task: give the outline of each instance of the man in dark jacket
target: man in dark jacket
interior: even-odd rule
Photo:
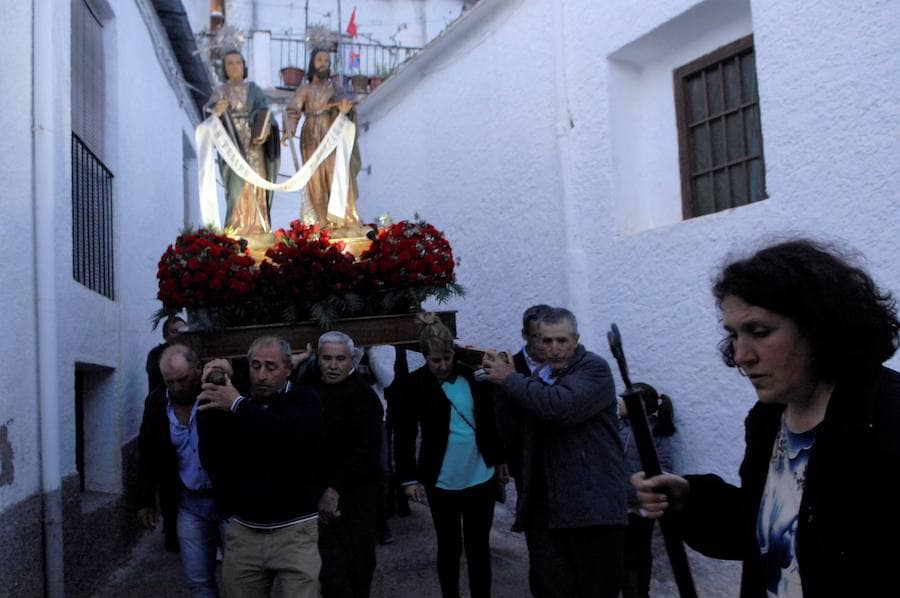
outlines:
[[[521,465],[520,461],[522,450],[521,441],[526,415],[523,409],[516,404],[514,400],[498,400],[496,404],[498,425],[503,426],[500,430],[506,449],[510,474],[514,480],[517,493],[521,493]],[[523,314],[521,335],[525,345],[513,355],[513,365],[516,372],[528,377],[543,366],[545,359],[544,350],[539,332],[540,317],[551,307],[542,303],[527,308]],[[515,522],[511,531],[520,532],[524,530]]]
[[[502,391],[500,400],[511,401],[526,413],[521,435],[521,489],[517,506],[517,522],[524,528],[529,549],[531,590],[536,597],[616,597],[621,586],[626,505],[626,480],[621,445],[616,426],[616,398],[613,380],[607,362],[579,345],[576,319],[569,310],[552,308],[543,314],[538,329],[547,361],[542,369],[527,377],[516,372],[511,361],[495,352],[487,351],[483,365],[487,379],[499,385]]]
[[[378,397],[354,368],[358,360],[352,339],[344,333],[332,331],[322,335],[318,341],[317,358],[319,377],[315,387],[321,398],[324,426],[326,481],[327,487],[319,504],[319,545],[322,558],[321,584],[323,598],[342,597],[364,598],[368,596],[375,567],[376,513],[380,476],[381,426],[383,411]]]
[[[291,347],[285,340],[275,337],[262,337],[253,342],[248,352],[250,391],[244,396],[230,383],[231,367],[226,360],[213,360],[205,367],[203,391],[200,396],[202,411],[200,456],[213,481],[220,510],[232,516],[226,535],[222,575],[227,595],[235,596],[260,595],[269,596],[276,580],[283,594],[305,598],[318,598],[321,562],[318,549],[318,503],[324,488],[322,469],[322,418],[318,396],[310,389],[291,384]],[[227,374],[223,385],[209,383],[209,375],[216,366]]]
[[[202,467],[198,455],[197,398],[200,392],[200,365],[196,352],[183,345],[176,344],[168,347],[160,354],[159,365],[165,385],[156,388],[147,398],[139,435],[138,520],[146,529],[155,529],[157,520],[156,497],[158,493],[167,550],[180,552],[186,578],[193,596],[218,596],[215,578],[216,550],[221,543],[220,523],[212,493],[210,478]]]

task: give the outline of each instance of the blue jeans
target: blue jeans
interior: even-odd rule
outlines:
[[[195,496],[182,492],[179,502],[177,518],[177,533],[184,572],[188,586],[193,596],[218,598],[219,594],[215,576],[217,547],[221,546],[225,523],[219,520],[212,497]]]

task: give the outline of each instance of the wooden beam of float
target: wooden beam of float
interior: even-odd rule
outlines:
[[[244,357],[253,340],[262,336],[278,336],[288,341],[294,351],[301,351],[307,343],[316,344],[318,337],[327,331],[314,322],[308,321],[294,324],[279,324],[231,327],[222,331],[209,333],[192,332],[181,335],[179,341],[191,346],[202,359],[217,357],[224,358]],[[343,332],[350,336],[357,346],[386,345],[412,345],[418,343],[415,322],[417,313],[351,318],[335,320],[331,329]],[[437,311],[436,313],[456,338],[456,311]]]

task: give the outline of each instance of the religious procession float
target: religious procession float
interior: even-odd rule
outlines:
[[[186,339],[204,356],[233,356],[242,354],[253,339],[264,334],[281,335],[298,349],[315,340],[324,330],[340,328],[362,345],[412,343],[415,338],[414,316],[428,297],[441,302],[464,292],[455,279],[456,258],[444,233],[418,217],[394,223],[384,215],[377,224],[361,224],[356,207],[356,177],[360,164],[352,102],[340,96],[330,76],[327,52],[314,51],[310,62],[317,65],[309,82],[299,87],[285,109],[282,136],[263,93],[254,83],[243,80],[246,69],[241,54],[229,51],[224,58],[227,81],[215,90],[206,108],[211,115],[197,127],[200,211],[205,228],[184,230],[164,251],[158,263],[158,298],[162,305],[154,317],[154,324],[171,315],[186,313],[191,334]],[[274,191],[301,193],[303,217],[273,232],[269,220]],[[276,182],[281,152],[280,142],[289,145],[296,173],[283,182]],[[219,214],[215,172],[217,157],[227,204],[224,227]],[[445,311],[438,313],[455,335],[455,312]],[[297,159],[295,129],[302,114],[303,122],[299,136],[303,165]]]

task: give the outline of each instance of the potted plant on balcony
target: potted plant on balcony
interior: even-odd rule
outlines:
[[[281,69],[282,82],[285,87],[294,88],[299,87],[302,83],[305,73],[304,69],[296,66],[286,66]]]
[[[375,91],[391,74],[395,71],[385,64],[377,64],[375,67],[375,74],[369,77],[369,91]]]
[[[389,68],[382,64],[376,65],[376,73],[369,78],[369,82],[370,90],[373,91],[382,84],[385,79],[389,76],[391,72]]]
[[[352,88],[355,93],[360,93],[364,94],[368,92],[368,88],[369,78],[364,75],[360,74],[355,74],[350,77]]]

